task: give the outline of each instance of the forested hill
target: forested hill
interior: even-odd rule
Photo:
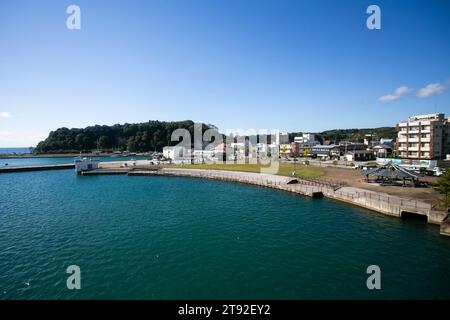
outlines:
[[[95,150],[98,148],[102,150],[127,150],[133,152],[156,151],[161,151],[164,146],[177,144],[179,142],[171,142],[171,135],[175,129],[183,128],[189,130],[192,137],[194,130],[194,122],[189,120],[173,122],[149,121],[144,123],[130,124],[117,124],[112,126],[100,125],[91,126],[84,128],[60,128],[51,132],[47,138],[39,143],[34,151],[36,153],[66,153]],[[203,125],[203,131],[210,128],[216,128],[212,125]]]
[[[171,145],[175,145],[179,142],[171,142],[171,136],[174,130],[181,128],[187,129],[193,138],[194,126],[194,122],[189,120],[174,122],[150,121],[144,123],[130,124],[117,124],[112,126],[100,125],[91,126],[84,128],[60,128],[51,132],[47,138],[39,143],[34,151],[36,153],[76,153],[80,151],[102,150],[107,151],[115,150],[135,152],[157,151],[161,151],[164,146]],[[394,127],[381,127],[383,128],[365,129],[337,129],[324,131],[316,134],[317,138],[321,143],[326,140],[336,143],[340,141],[358,141],[362,142],[366,134],[372,134],[375,141],[381,138],[395,138],[396,132]],[[295,136],[301,136],[302,132],[294,132],[289,134],[290,141],[293,141]],[[212,125],[203,125],[203,132],[210,128],[217,129]]]
[[[373,136],[373,140],[378,140],[382,138],[395,139],[396,135],[396,127],[381,127],[379,128],[355,129],[339,129],[327,130],[316,134],[317,139],[321,142],[326,141],[331,141],[332,143],[336,143],[342,141],[363,142],[365,134],[370,134]],[[302,134],[300,131],[295,133],[290,133],[289,135],[290,141],[293,141],[295,136],[301,136]]]

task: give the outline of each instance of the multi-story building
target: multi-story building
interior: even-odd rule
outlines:
[[[419,115],[410,117],[407,121],[399,123],[397,125],[396,155],[401,158],[410,159],[438,160],[445,158],[446,154],[450,153],[450,136],[449,138],[450,126],[449,119],[445,118],[444,114],[440,113],[435,114]]]
[[[314,133],[303,133],[301,137],[294,137],[294,142],[299,143],[314,143],[316,142],[316,138]]]

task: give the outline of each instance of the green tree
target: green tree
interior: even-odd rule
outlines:
[[[99,148],[104,149],[108,148],[109,146],[109,138],[106,136],[101,136],[98,141],[98,144]]]
[[[444,202],[445,206],[449,207],[450,205],[450,170],[447,170],[437,181],[434,185],[434,189],[440,193],[444,196]]]
[[[134,137],[130,137],[127,142],[127,150],[131,152],[135,152],[137,149],[135,137],[133,136]]]

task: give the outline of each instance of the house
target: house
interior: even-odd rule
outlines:
[[[366,161],[375,160],[375,156],[373,151],[371,150],[353,150],[355,151],[350,151],[345,154],[344,156],[346,161]]]
[[[339,159],[340,155],[340,145],[331,144],[329,145],[318,145],[311,147],[311,154],[313,158],[332,159]]]
[[[369,146],[372,144],[373,135],[371,134],[365,134],[364,139],[364,145]]]
[[[381,158],[385,158],[393,154],[393,148],[391,145],[387,144],[380,144],[373,147],[373,152],[376,157]]]
[[[367,150],[369,146],[364,143],[359,143],[345,142],[340,144],[339,145],[340,155],[343,155],[347,153],[347,152],[361,150]]]

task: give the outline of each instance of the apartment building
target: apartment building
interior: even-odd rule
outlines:
[[[444,114],[440,113],[435,114],[419,115],[410,117],[406,122],[397,123],[396,155],[405,159],[414,159],[435,160],[444,159],[450,152],[450,126],[449,119],[445,118]]]

